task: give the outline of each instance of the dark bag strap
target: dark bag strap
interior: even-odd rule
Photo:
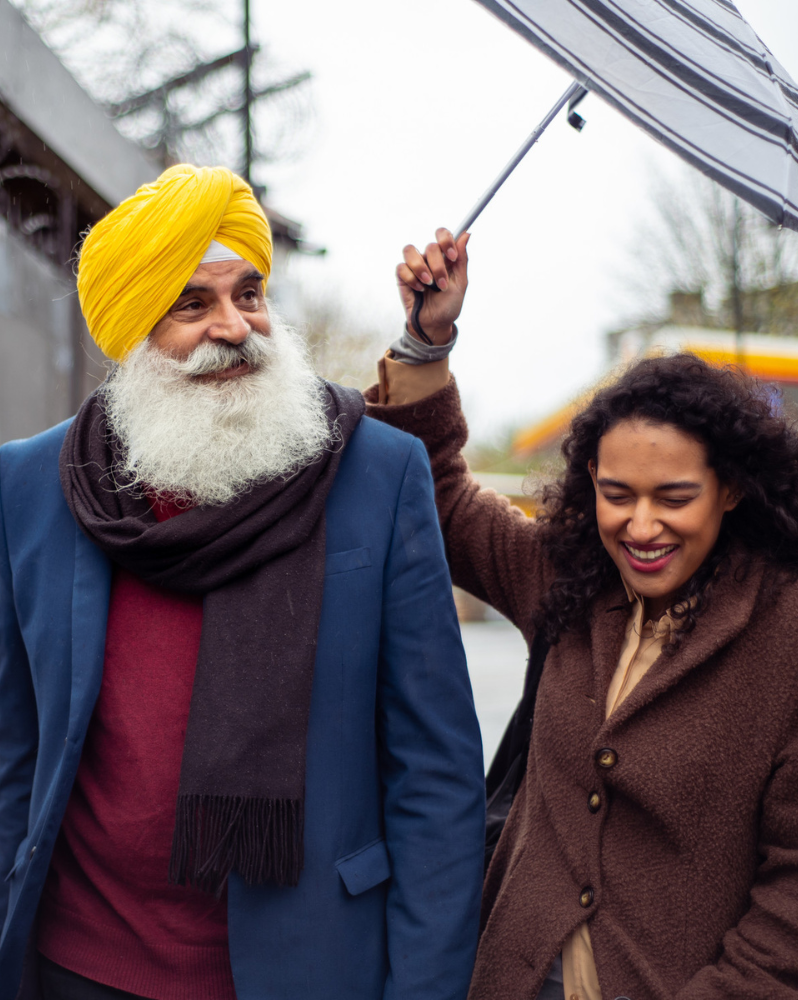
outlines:
[[[492,761],[486,777],[487,814],[486,821],[485,866],[486,870],[494,852],[514,799],[525,775],[531,737],[531,731],[537,691],[550,644],[539,631],[533,640],[528,661],[522,697],[511,718]]]

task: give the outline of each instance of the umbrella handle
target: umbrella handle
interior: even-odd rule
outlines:
[[[559,99],[540,123],[527,138],[493,183],[485,192],[459,226],[455,236],[455,241],[470,228],[503,184],[540,137],[562,108],[570,102],[571,112],[587,93],[587,89],[575,80]],[[410,322],[425,344],[432,346],[432,341],[423,329],[419,321],[419,314],[424,302],[424,292],[414,291],[415,300]],[[434,282],[429,288],[430,291],[440,291]]]

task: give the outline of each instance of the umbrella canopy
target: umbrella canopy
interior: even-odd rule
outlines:
[[[604,98],[643,129],[706,174],[753,205],[776,224],[798,230],[798,87],[729,0],[487,0],[477,0],[572,74],[582,85]]]

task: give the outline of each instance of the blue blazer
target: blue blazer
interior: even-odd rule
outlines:
[[[233,872],[228,893],[229,946],[238,1000],[457,1000],[466,996],[477,940],[484,834],[484,791],[481,745],[435,509],[427,457],[420,441],[365,417],[349,441],[327,503],[326,574],[307,743],[305,865],[298,887],[248,886]],[[0,880],[0,1000],[15,1000],[23,975],[23,961],[54,844],[70,794],[101,680],[112,567],[108,559],[78,528],[65,503],[58,476],[58,458],[68,421],[32,439],[0,447]],[[22,991],[35,998],[33,984]]]

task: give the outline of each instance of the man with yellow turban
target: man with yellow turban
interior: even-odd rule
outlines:
[[[178,165],[95,224],[81,248],[77,287],[88,329],[115,365],[71,421],[0,449],[0,870],[0,1000],[103,1000],[144,997],[160,1000],[463,1000],[476,945],[484,830],[481,747],[451,595],[426,454],[417,440],[365,417],[361,394],[319,379],[297,334],[270,311],[264,295],[273,253],[268,222],[246,183],[226,169]]]

